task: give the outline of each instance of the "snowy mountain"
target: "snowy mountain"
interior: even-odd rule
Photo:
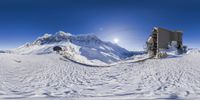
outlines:
[[[33,54],[39,55],[43,54],[56,53],[53,51],[53,47],[58,46],[62,47],[63,51],[62,54],[73,60],[83,63],[92,64],[106,64],[111,63],[124,59],[133,55],[133,53],[115,44],[109,42],[105,42],[101,40],[97,37],[93,35],[73,35],[69,33],[66,33],[62,31],[60,31],[53,35],[47,33],[42,36],[38,38],[32,43],[28,43],[18,48],[13,50],[14,53],[27,55],[28,54],[35,55]]]
[[[5,51],[1,50],[0,49],[0,53],[5,53]]]

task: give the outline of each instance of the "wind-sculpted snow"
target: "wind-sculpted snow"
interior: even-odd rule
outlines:
[[[57,54],[35,55],[24,55],[1,53],[0,56],[0,99],[5,99],[20,98],[25,100],[30,99],[38,98],[42,99],[49,98],[47,99],[54,98],[64,99],[69,98],[84,99],[89,99],[93,98],[98,99],[114,98],[121,99],[156,99],[154,98],[163,99],[169,98],[174,99],[180,99],[184,98],[188,99],[196,99],[200,97],[200,53],[192,53],[176,56],[172,56],[168,58],[162,59],[153,59],[147,60],[143,62],[133,63],[129,62],[121,64],[116,65],[111,67],[90,67],[75,63],[63,58],[63,57]]]

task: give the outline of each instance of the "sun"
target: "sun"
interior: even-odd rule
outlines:
[[[119,39],[118,38],[114,38],[113,41],[114,43],[118,43],[119,41]]]

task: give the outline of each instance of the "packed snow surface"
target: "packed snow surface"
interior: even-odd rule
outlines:
[[[108,98],[123,99],[131,99],[146,98],[151,99],[160,98],[158,99],[173,98],[178,99],[185,98],[194,99],[200,97],[200,52],[197,50],[191,51],[186,54],[177,56],[171,56],[167,58],[163,59],[149,59],[142,62],[128,63],[119,64],[114,66],[108,67],[96,67],[80,65],[80,64],[72,62],[64,58],[60,55],[55,53],[40,55],[25,55],[4,53],[0,53],[0,99],[5,99],[20,98],[25,100],[37,98],[44,99],[59,98],[63,100],[67,98],[82,99],[104,99]]]

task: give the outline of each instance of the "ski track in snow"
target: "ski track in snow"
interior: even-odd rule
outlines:
[[[61,56],[56,54],[38,55],[23,55],[9,54],[3,53],[5,54],[0,54],[0,99],[25,98],[49,98],[53,97],[66,98],[124,98],[156,98],[160,99],[171,98],[177,99],[178,98],[196,98],[200,97],[200,54],[186,54],[179,57],[175,57],[162,59],[151,59],[144,62],[119,64],[115,66],[102,68],[98,67],[89,67],[77,64],[72,62],[68,60],[60,60]]]

